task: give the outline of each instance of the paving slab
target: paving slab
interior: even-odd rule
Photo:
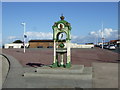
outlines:
[[[93,72],[94,70],[93,79],[93,88],[118,88],[118,63],[93,63]]]
[[[1,54],[0,55],[0,85],[3,85],[6,80],[6,78],[8,74],[10,66],[10,64],[6,56],[5,56]]]
[[[40,73],[42,72],[36,72],[34,71],[38,68],[30,67],[23,67],[18,60],[17,61],[14,57],[7,55],[11,63],[11,67],[10,72],[8,75],[6,82],[4,84],[4,88],[117,88],[118,86],[118,64],[116,63],[93,63],[93,68],[90,68],[84,67],[83,71],[80,74],[82,75],[83,73],[84,78],[85,78],[85,74],[90,76],[89,73],[93,71],[92,70],[94,71],[92,77],[93,75],[93,82],[92,79],[82,79],[78,79],[80,76],[78,75],[74,75],[70,73],[71,77],[67,78],[68,74],[66,74],[62,76],[58,74],[57,76],[55,75],[51,75],[50,77],[49,71],[45,71],[49,73],[47,74],[43,73],[42,75]],[[27,75],[23,77],[22,75],[25,73],[29,75],[27,77]],[[64,69],[63,72],[61,73],[64,73]],[[63,77],[65,78],[60,78]],[[55,74],[54,72],[53,74]],[[41,76],[39,76],[40,74]],[[75,77],[76,79],[74,79]],[[43,71],[44,73],[44,70]]]
[[[3,86],[3,88],[73,88],[77,87],[84,88],[91,88],[92,86],[92,79],[91,77],[93,76],[88,75],[89,77],[85,79],[78,79],[79,78],[79,74],[78,76],[69,74],[65,76],[63,73],[63,76],[58,74],[58,75],[42,74],[41,77],[37,76],[34,76],[37,75],[36,72],[33,72],[37,69],[33,67],[23,67],[14,57],[7,55],[8,59],[9,57],[10,63],[10,70],[7,77],[5,82]],[[31,74],[29,74],[27,75],[29,76],[22,76],[22,75],[27,72]],[[39,73],[38,73],[39,75],[41,74]],[[34,74],[36,75],[31,75]],[[84,78],[84,74],[83,77]],[[68,76],[69,75],[71,76]]]
[[[78,79],[83,80],[92,79],[92,67],[85,67],[84,69],[84,65],[74,65],[70,68],[55,68],[45,67],[41,67],[37,68],[37,72],[33,72],[32,70],[32,72],[26,71],[24,74],[25,77],[44,77],[48,78],[61,79],[76,79],[74,80]]]
[[[4,82],[9,71],[9,67],[10,68],[9,62],[6,57],[2,56],[2,81]]]
[[[84,65],[72,65],[72,67],[70,68],[60,68],[62,67],[54,68],[44,66],[46,67],[42,66],[44,67],[40,67],[36,68],[36,72],[44,74],[76,74],[83,73],[84,67]]]
[[[31,73],[25,73],[24,76],[27,77],[32,77],[30,78],[34,77],[38,77],[39,79],[39,77],[43,78],[43,77],[47,78],[56,79],[66,79],[66,80],[70,79],[79,80],[77,79],[82,80],[92,80],[92,74],[84,74],[74,75],[76,74],[72,75],[60,74],[45,74]]]
[[[92,81],[90,80],[78,80],[70,79],[72,80],[60,79],[62,80],[58,79],[49,78],[41,77],[43,78],[39,77],[35,77],[31,78],[32,77],[26,77],[25,80],[26,78],[27,88],[77,88],[75,87],[84,88],[92,88]],[[29,83],[32,82],[34,83]]]
[[[38,87],[47,88],[77,88],[75,87],[84,88],[92,88],[92,68],[90,67],[84,67],[84,65],[73,65],[73,67],[68,69],[66,68],[56,68],[42,67],[37,68],[38,72],[34,72],[33,70],[29,70],[28,69],[27,67],[28,72],[27,70],[24,74],[24,78],[25,78],[27,83],[27,87],[32,87],[32,84],[34,88],[35,87],[36,87],[40,88]],[[38,86],[34,83],[39,83],[40,85]],[[83,69],[81,73],[81,70],[79,73],[79,69],[80,70]],[[29,82],[34,82],[33,84],[31,83]]]
[[[7,56],[8,59],[10,63],[10,67],[9,72],[3,85],[3,88],[25,88],[25,81],[22,77],[23,69],[22,65],[13,57],[5,54],[3,55]]]

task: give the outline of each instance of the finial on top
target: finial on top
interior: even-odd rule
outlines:
[[[63,20],[64,20],[65,17],[64,17],[62,13],[60,19]]]

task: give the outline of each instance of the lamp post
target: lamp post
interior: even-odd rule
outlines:
[[[102,41],[102,50],[103,48],[104,41],[103,30],[103,22],[102,25],[102,31],[101,29],[102,39],[101,37]]]
[[[20,24],[24,25],[23,26],[24,30],[23,36],[24,40],[23,45],[24,43],[24,54],[25,52],[25,36],[27,35],[25,35],[26,23],[24,22]]]

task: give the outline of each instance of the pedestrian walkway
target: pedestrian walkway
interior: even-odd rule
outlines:
[[[2,67],[1,71],[2,69],[2,75],[1,73],[2,77],[2,84],[3,84],[6,78],[9,71],[10,65],[9,67],[9,63],[6,57],[2,55],[0,55],[2,58],[1,62],[2,61],[1,65],[2,63]]]
[[[0,88],[2,88],[2,86],[4,83],[8,74],[10,66],[9,65],[8,59],[4,56],[5,55],[0,54]]]
[[[60,87],[65,88],[117,88],[118,86],[118,64],[116,63],[93,63],[93,69],[85,69],[86,67],[81,66],[79,70],[77,65],[77,67],[73,65],[73,68],[70,70],[60,69],[53,69],[55,70],[48,68],[50,67],[40,67],[36,68],[32,67],[23,67],[14,57],[7,55],[6,55],[10,62],[10,70],[7,77],[5,82],[3,86],[3,88],[62,88]],[[91,79],[91,74],[87,72],[92,72],[92,77]],[[76,69],[75,71],[73,70]],[[65,72],[66,71],[68,72]],[[86,76],[87,75],[89,76]]]
[[[14,57],[7,55],[8,59],[9,57],[10,65],[10,70],[6,80],[3,86],[3,88],[74,88],[78,87],[79,88],[92,88],[92,73],[87,73],[87,69],[84,69],[86,68],[82,66],[80,67],[75,67],[74,65],[71,71],[72,71],[71,73],[69,68],[69,70],[63,69],[65,70],[61,70],[60,69],[61,73],[60,76],[58,73],[60,73],[60,72],[56,72],[55,71],[56,69],[53,69],[55,70],[49,68],[49,70],[48,70],[45,68],[42,72],[41,74],[40,68],[37,68],[37,69],[33,67],[30,68],[26,67],[22,67],[20,64]],[[69,72],[64,74],[65,71],[69,71]],[[78,74],[76,71],[77,69],[79,72]],[[42,70],[44,68],[43,66]],[[56,70],[60,71],[59,70],[59,69]],[[34,71],[38,70],[37,71],[37,72]],[[90,69],[92,72],[91,68]],[[46,72],[47,74],[44,73]],[[50,73],[51,71],[51,75]],[[36,76],[37,75],[39,76]]]
[[[92,88],[92,68],[90,67],[84,67],[84,65],[73,65],[72,67],[67,69],[68,68],[51,68],[47,66],[40,67],[36,69],[35,68],[36,72],[34,71],[35,72],[31,71],[26,71],[24,74],[25,80],[26,78],[28,85],[29,83],[30,88],[33,84],[33,87],[37,87],[38,87],[38,86],[36,86],[37,84],[38,83],[39,83],[39,88],[40,87],[47,88],[62,88],[60,87],[65,88],[77,88],[75,87],[82,88]],[[30,83],[28,82],[34,82],[34,84]],[[38,79],[37,80],[37,81],[34,80]]]
[[[10,63],[10,67],[9,72],[5,81],[3,85],[3,88],[25,88],[25,81],[22,77],[23,72],[23,68],[22,65],[13,57],[5,54],[3,55],[7,56],[8,59]]]
[[[118,88],[118,63],[93,63],[93,70],[94,68],[93,77],[93,88]]]

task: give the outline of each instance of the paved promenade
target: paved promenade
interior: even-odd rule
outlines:
[[[102,49],[104,50],[97,48],[93,49],[71,49],[72,64],[76,65],[80,65],[91,66],[93,62],[99,62],[110,63],[114,63],[118,62],[118,54],[114,52],[108,50]],[[53,60],[53,49],[49,49],[41,48],[40,49],[36,48],[37,49],[27,49],[25,54],[23,53],[23,49],[3,49],[3,53],[9,54],[10,55],[14,57],[24,66],[26,66],[27,63],[27,67],[29,65],[35,66],[38,66],[43,64],[48,65],[52,64]]]
[[[52,49],[28,49],[26,53],[24,54],[22,49],[10,49],[8,50],[4,50],[2,51],[8,55],[5,55],[9,58],[10,64],[10,71],[7,77],[6,81],[3,86],[3,88],[51,88],[58,88],[63,86],[63,88],[117,88],[118,86],[118,66],[117,61],[118,63],[118,59],[117,55],[119,54],[110,51],[98,49],[73,49],[72,52],[72,60],[74,65],[84,65],[88,67],[92,66],[93,70],[93,78],[91,82],[91,79],[81,79],[77,81],[76,81],[73,79],[75,78],[66,80],[62,79],[61,80],[56,78],[57,79],[50,77],[52,78],[47,78],[43,76],[42,77],[36,76],[35,72],[36,68],[34,68],[43,64],[47,65],[47,64],[51,64],[52,60],[51,61],[52,57],[51,55],[52,53]],[[32,72],[33,74],[33,76],[29,76],[30,74],[27,76],[21,76],[26,72]],[[28,67],[34,65],[35,67]],[[32,63],[28,65],[25,65],[29,63]],[[36,58],[34,57],[37,56]],[[113,83],[108,83],[111,82]],[[42,64],[40,64],[41,62]],[[77,56],[74,56],[75,55]],[[33,57],[35,58],[32,58]],[[83,61],[84,60],[86,61]]]
[[[94,69],[93,76],[93,87],[96,88],[118,88],[119,87],[118,84],[118,63],[93,63],[93,71]]]

